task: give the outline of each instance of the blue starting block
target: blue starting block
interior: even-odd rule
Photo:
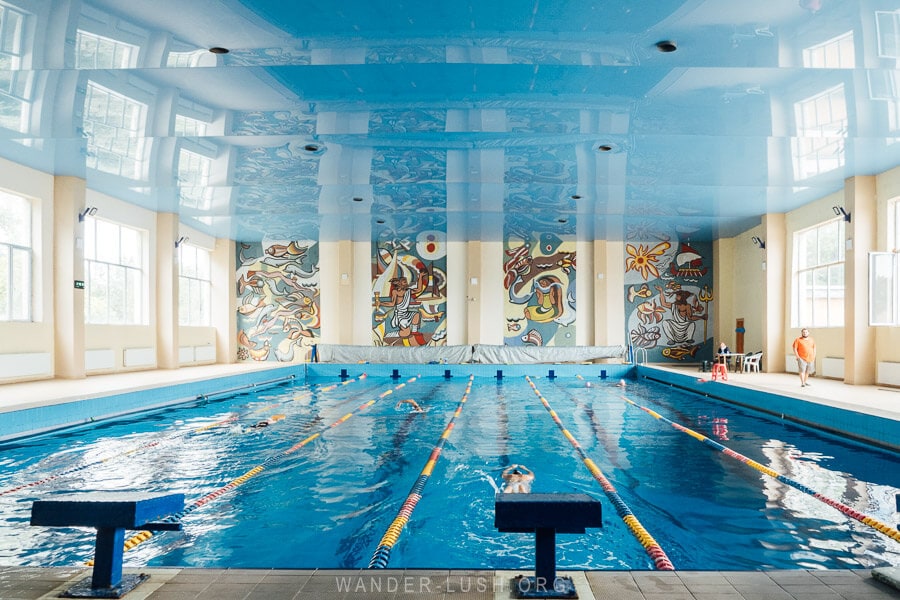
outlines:
[[[181,530],[180,522],[154,522],[164,516],[182,512],[184,508],[184,494],[151,495],[129,492],[98,492],[55,497],[51,500],[38,500],[32,504],[31,525],[55,527],[92,527],[97,529],[94,563],[92,577],[86,578],[63,593],[61,597],[80,598],[120,598],[150,576],[145,574],[122,576],[125,529],[150,531]]]
[[[514,590],[514,598],[578,598],[572,578],[556,576],[555,553],[555,533],[585,533],[586,527],[602,527],[601,502],[585,494],[529,494],[501,493],[495,497],[495,526],[500,532],[523,533],[535,532],[535,577],[518,576]]]

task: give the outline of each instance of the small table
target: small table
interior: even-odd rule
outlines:
[[[716,360],[727,364],[730,359],[734,357],[734,371],[738,372],[742,371],[743,367],[743,360],[745,356],[745,353],[736,353],[731,352],[727,353],[716,353]]]

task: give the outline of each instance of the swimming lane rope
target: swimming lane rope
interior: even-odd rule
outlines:
[[[665,552],[641,524],[618,493],[613,485],[596,465],[586,454],[579,443],[563,424],[558,415],[532,381],[530,377],[526,376],[526,380],[554,421],[581,458],[584,464],[601,487],[622,520],[643,547],[654,563],[658,570],[671,570],[675,569]]]
[[[355,415],[369,408],[379,400],[415,381],[418,375],[383,392],[376,397],[364,403],[335,421],[329,425],[323,427],[308,437],[288,448],[271,456],[261,463],[225,485],[199,498],[187,506],[184,510],[161,519],[164,522],[176,522],[186,515],[235,489],[262,472],[273,463],[297,451],[329,430],[341,425]],[[151,531],[142,531],[125,541],[125,549],[129,550],[153,536]]]
[[[455,422],[468,398],[473,384],[474,374],[469,377],[468,384],[460,401],[452,417],[448,423],[415,482],[393,521],[387,529],[373,555],[368,566],[369,569],[385,569],[390,559],[391,552],[416,506],[429,479],[446,441],[452,432]]]
[[[638,408],[657,419],[669,424],[674,428],[719,451],[730,457],[743,463],[758,471],[778,480],[805,493],[838,510],[848,516],[886,535],[895,541],[900,542],[900,531],[887,525],[876,519],[866,515],[838,501],[823,495],[810,488],[767,467],[691,429],[666,418],[649,408],[638,404],[623,395],[619,396],[629,404]]]
[[[157,446],[165,442],[189,435],[203,432],[279,406],[284,403],[274,403],[240,414],[232,414],[225,418],[203,426],[183,431],[178,431],[158,439],[147,442],[101,459],[57,472],[37,480],[0,491],[0,496],[16,492],[25,489],[42,485],[71,474],[82,471],[137,452],[149,448]],[[319,389],[318,392],[326,392],[359,380],[364,379],[368,376],[364,373],[357,377]],[[291,397],[291,402],[307,398],[311,395],[311,392],[305,392]],[[284,378],[263,383],[276,383],[289,378]],[[234,388],[238,391],[246,388]]]

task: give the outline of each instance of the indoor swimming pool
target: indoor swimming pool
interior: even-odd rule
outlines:
[[[827,435],[742,408],[653,383],[630,381],[621,389],[616,378],[525,376],[490,377],[366,376],[360,364],[343,378],[313,378],[232,393],[211,394],[192,402],[0,444],[0,565],[43,566],[81,565],[93,556],[93,530],[28,526],[33,501],[73,492],[118,490],[185,494],[185,511],[173,517],[184,524],[183,532],[161,532],[133,541],[124,565],[231,568],[405,568],[528,569],[534,566],[534,536],[499,532],[494,528],[494,502],[504,468],[520,463],[535,473],[531,492],[589,494],[603,503],[603,527],[581,535],[557,535],[557,564],[561,569],[647,570],[671,565],[680,570],[829,569],[870,568],[900,564],[900,539],[895,538],[900,474],[895,453]]]

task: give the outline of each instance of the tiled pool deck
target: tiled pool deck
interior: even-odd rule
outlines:
[[[240,600],[305,600],[439,598],[459,600],[512,598],[515,572],[502,571],[408,570],[279,570],[147,568],[138,570],[125,568],[126,572],[150,573],[151,578],[124,597],[128,600]],[[900,564],[888,569],[877,569],[878,578],[869,570],[798,570],[723,572],[713,571],[595,571],[563,573],[572,577],[580,599],[647,600],[877,600],[900,597]],[[77,381],[48,381],[0,386],[0,413],[73,401],[93,396],[235,375],[248,370],[243,365],[217,365],[208,367],[93,377]],[[900,390],[869,386],[848,386],[839,381],[815,379],[811,387],[800,389],[796,374],[732,374],[728,385],[802,400],[824,407],[872,416],[900,423]],[[90,567],[48,568],[0,566],[0,600],[43,600],[57,597],[74,583],[90,575]],[[670,371],[708,380],[708,374],[698,375],[695,368]]]
[[[151,577],[124,597],[128,600],[398,600],[416,598],[466,600],[495,600],[511,598],[514,572],[502,571],[404,570],[363,571],[299,570],[240,570],[178,569],[141,569]],[[900,598],[900,591],[872,577],[869,571],[845,570],[813,571],[792,570],[759,572],[621,572],[597,571],[561,573],[572,577],[580,600],[885,600]],[[0,567],[0,598],[7,600],[43,600],[54,598],[90,572],[85,569]]]

